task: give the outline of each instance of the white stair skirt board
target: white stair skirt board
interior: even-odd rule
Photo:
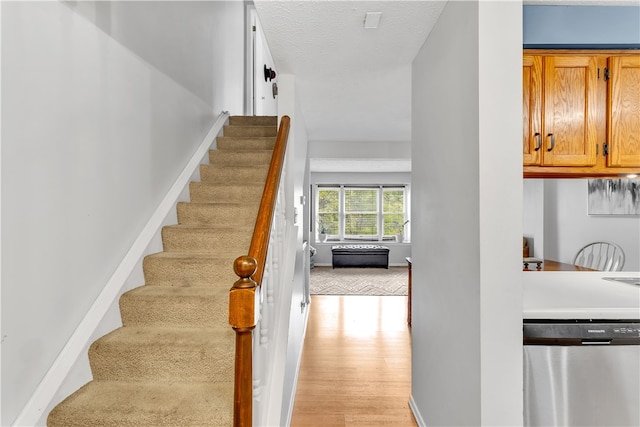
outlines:
[[[147,253],[147,249],[154,241],[158,241],[161,230],[170,215],[175,215],[177,203],[188,188],[189,182],[199,178],[199,164],[208,162],[208,153],[210,148],[215,148],[215,138],[221,133],[230,113],[223,111],[218,117],[198,148],[155,211],[89,310],[52,365],[15,421],[14,426],[36,425],[43,415],[58,402],[52,402],[53,398],[82,352],[91,344],[93,334],[109,310],[123,291],[129,278]]]

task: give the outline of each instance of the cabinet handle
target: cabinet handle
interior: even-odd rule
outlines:
[[[534,151],[538,151],[541,149],[542,145],[542,137],[540,133],[535,133],[534,137],[535,136],[537,140],[537,142],[536,146],[534,149]]]
[[[550,133],[546,136],[551,138],[551,144],[549,148],[547,150],[548,152],[552,151],[555,146],[555,136],[551,133]]]

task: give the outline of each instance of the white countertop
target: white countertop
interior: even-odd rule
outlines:
[[[555,272],[532,271],[523,273],[523,319],[640,319],[640,286],[601,279],[605,277],[640,277],[640,272],[581,272],[561,271]]]

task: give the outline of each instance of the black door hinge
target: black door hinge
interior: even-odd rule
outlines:
[[[604,144],[603,142],[603,156],[605,156],[606,157],[609,153],[609,145],[606,141]]]
[[[604,68],[604,81],[608,81],[610,77],[609,69],[608,68]]]
[[[252,31],[255,32],[256,30],[256,26],[254,26],[256,25],[252,26]]]

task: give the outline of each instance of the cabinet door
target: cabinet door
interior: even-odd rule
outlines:
[[[542,130],[541,126],[542,110],[542,56],[535,56],[525,55],[523,58],[523,80],[522,84],[523,92],[523,165],[536,165],[540,164],[540,158],[542,143]]]
[[[640,167],[640,56],[631,56],[627,57],[609,57],[609,66],[610,76],[608,92],[607,128],[609,148],[608,167]]]
[[[543,156],[542,165],[547,166],[592,166],[596,163],[595,144],[597,137],[597,68],[596,58],[588,56],[549,56],[544,58],[544,85],[543,126],[544,130],[543,141]]]

